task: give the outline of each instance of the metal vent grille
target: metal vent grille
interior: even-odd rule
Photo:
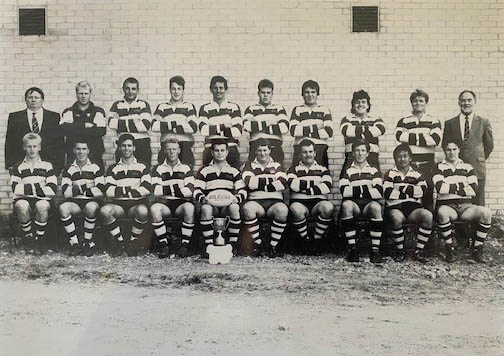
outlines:
[[[19,8],[19,35],[23,36],[34,35],[45,35],[46,33],[45,8]]]
[[[378,6],[352,6],[352,32],[379,32],[379,23]]]

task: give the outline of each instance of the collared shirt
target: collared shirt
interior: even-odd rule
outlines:
[[[88,159],[86,163],[80,168],[76,160],[64,169],[62,176],[62,190],[65,197],[70,197],[82,199],[89,199],[103,196],[103,192],[105,187],[105,183],[104,170],[97,164],[92,162]],[[80,193],[74,195],[72,188],[73,183],[80,186]]]
[[[134,157],[131,163],[126,164],[121,157],[120,161],[108,168],[106,178],[106,194],[108,198],[123,200],[138,200],[146,196],[150,193],[150,177],[149,172],[145,164],[138,162]]]
[[[30,129],[33,133],[32,119],[33,115],[34,112],[38,123],[39,130],[41,130],[43,122],[43,108],[38,109],[40,110],[34,111],[27,109],[27,113],[28,121],[30,128]]]
[[[137,98],[129,104],[125,99],[113,103],[108,115],[108,126],[116,131],[120,134],[125,133],[129,133],[133,135],[135,139],[148,138],[148,131],[150,128],[152,119],[150,106],[148,102]],[[118,116],[116,118],[115,112]]]
[[[283,200],[282,191],[286,189],[287,183],[287,177],[280,164],[272,159],[265,165],[263,165],[256,159],[251,162],[247,162],[243,169],[242,176],[248,191],[248,200],[273,199]]]
[[[173,167],[165,160],[164,162],[154,167],[153,167],[151,175],[151,183],[153,192],[156,197],[161,197],[166,199],[175,200],[181,199],[188,200],[192,197],[194,189],[194,178],[192,170],[189,166],[181,163],[179,159]]]
[[[200,107],[199,116],[200,122],[199,126],[201,135],[205,137],[205,143],[208,148],[213,140],[223,137],[229,138],[228,144],[231,146],[236,146],[238,142],[237,138],[241,137],[242,131],[243,120],[242,120],[240,107],[236,104],[226,100],[219,104],[213,101],[209,103],[205,104]]]
[[[290,119],[290,133],[295,139],[295,144],[297,144],[305,138],[308,138],[316,144],[327,144],[327,139],[333,136],[333,125],[331,112],[328,107],[318,104],[311,108],[304,103],[293,108]]]
[[[367,162],[361,167],[357,166],[354,161],[346,171],[340,181],[340,190],[343,196],[343,199],[359,199],[361,198],[377,200],[381,199],[383,195],[383,182],[382,177],[378,169],[372,166]]]
[[[459,116],[460,127],[461,131],[461,135],[462,139],[464,139],[465,129],[465,121],[466,115],[462,113],[460,113]],[[474,118],[474,112],[466,116],[469,118],[469,131],[471,130],[473,118]]]
[[[452,164],[444,160],[436,165],[433,176],[433,183],[438,195],[438,201],[457,200],[463,199],[470,201],[476,194],[478,187],[478,182],[472,166],[460,159]]]
[[[286,111],[284,107],[280,105],[270,104],[266,106],[257,103],[246,108],[244,115],[244,130],[250,133],[250,141],[255,141],[261,138],[273,139],[282,141],[282,135],[289,133],[289,123]]]
[[[152,131],[164,134],[170,133],[174,134],[179,141],[194,141],[192,134],[196,133],[197,129],[197,122],[196,109],[193,104],[186,102],[174,103],[166,102],[158,105],[155,110],[152,125]]]
[[[332,184],[332,178],[328,169],[315,161],[308,168],[301,160],[298,165],[290,167],[287,174],[287,178],[291,193],[291,199],[303,200],[322,199],[327,199],[326,195],[331,192]]]
[[[385,134],[386,128],[382,118],[368,116],[364,119],[362,119],[353,114],[342,118],[340,125],[340,129],[345,141],[345,153],[348,157],[352,152],[352,144],[358,139],[362,139],[369,143],[370,147],[370,153],[379,154],[379,137]]]
[[[29,161],[25,158],[11,169],[11,184],[14,195],[14,199],[25,197],[40,198],[38,199],[49,200],[56,194],[57,188],[57,179],[51,163],[43,160],[40,157],[33,163]]]
[[[414,162],[422,162],[433,161],[436,147],[440,143],[442,135],[442,130],[440,121],[427,113],[424,113],[420,119],[416,115],[411,115],[400,119],[396,127],[395,136],[397,141],[408,144],[412,150]]]
[[[387,206],[394,206],[406,202],[414,202],[421,203],[421,200],[427,188],[427,184],[423,176],[417,171],[410,166],[406,174],[404,174],[396,167],[395,167],[385,173],[383,181],[384,195]]]
[[[196,175],[195,180],[195,185],[194,196],[195,200],[200,201],[212,191],[219,189],[227,190],[228,191],[235,195],[239,203],[243,202],[247,198],[247,193],[245,189],[245,183],[243,182],[241,174],[239,170],[231,166],[226,161],[222,167],[217,167],[212,159],[209,165],[201,168]]]

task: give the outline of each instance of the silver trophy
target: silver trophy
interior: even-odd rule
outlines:
[[[230,222],[230,220],[229,216],[228,216],[224,218],[222,217],[214,217],[213,219],[212,226],[214,230],[217,234],[217,236],[215,239],[215,246],[224,246],[225,244],[225,240],[222,234],[228,227]]]

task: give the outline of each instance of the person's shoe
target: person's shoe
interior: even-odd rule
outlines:
[[[472,252],[471,254],[474,261],[481,263],[486,263],[486,260],[484,259],[483,252],[483,247],[481,244],[480,246],[474,247],[473,246]]]
[[[395,251],[394,261],[399,263],[405,261],[406,257],[406,251],[405,253],[404,249],[399,249]]]
[[[71,257],[80,255],[82,251],[80,246],[77,242],[77,244],[70,244],[69,247],[68,252],[68,256],[72,256]]]
[[[189,244],[187,243],[182,243],[180,247],[177,252],[177,256],[181,258],[185,258],[189,256],[190,256]]]
[[[264,255],[263,249],[262,248],[262,244],[260,244],[254,243],[254,247],[252,252],[251,255],[253,257],[263,257]]]
[[[446,244],[445,247],[445,261],[449,263],[452,263],[456,261],[456,259],[454,253],[454,249],[452,245],[450,244]]]
[[[159,247],[158,254],[158,258],[160,259],[164,259],[169,257],[170,255],[170,251],[169,247],[167,243],[161,243]]]
[[[268,252],[268,256],[269,258],[273,258],[282,257],[282,255],[279,251],[277,247],[278,246],[270,246],[270,248]]]
[[[32,233],[28,233],[30,234],[26,234],[23,241],[23,245],[24,249],[27,254],[33,254],[36,246],[36,240]]]
[[[130,257],[134,257],[139,255],[140,250],[140,246],[139,239],[130,239],[127,249],[127,255]]]
[[[91,241],[85,241],[83,244],[82,252],[84,256],[89,257],[93,256],[96,252],[97,248],[95,243]]]
[[[347,261],[350,262],[359,262],[360,258],[358,249],[355,247],[351,247],[349,250],[347,257]]]
[[[48,252],[48,250],[47,241],[43,238],[37,238],[39,239],[35,239],[35,244],[33,252],[36,255],[43,255]]]
[[[414,254],[414,259],[419,262],[423,264],[427,263],[427,259],[425,255],[425,251],[420,249],[417,249]]]
[[[382,258],[380,253],[379,250],[372,250],[370,254],[370,262],[375,264],[382,263]]]
[[[122,256],[125,251],[125,244],[124,240],[120,241],[116,239],[113,239],[112,241],[110,253],[109,253],[111,257],[118,257]]]
[[[232,250],[232,255],[234,256],[238,256],[239,254],[239,250],[238,243],[236,242],[231,242]]]
[[[322,248],[321,239],[313,239],[311,246],[311,254],[314,256],[321,256],[322,254]]]

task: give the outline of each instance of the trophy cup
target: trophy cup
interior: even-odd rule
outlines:
[[[225,244],[225,240],[223,236],[222,235],[223,232],[228,228],[230,220],[229,216],[224,217],[226,218],[220,217],[214,217],[213,219],[212,226],[214,230],[217,234],[214,245],[217,246],[224,246]]]

